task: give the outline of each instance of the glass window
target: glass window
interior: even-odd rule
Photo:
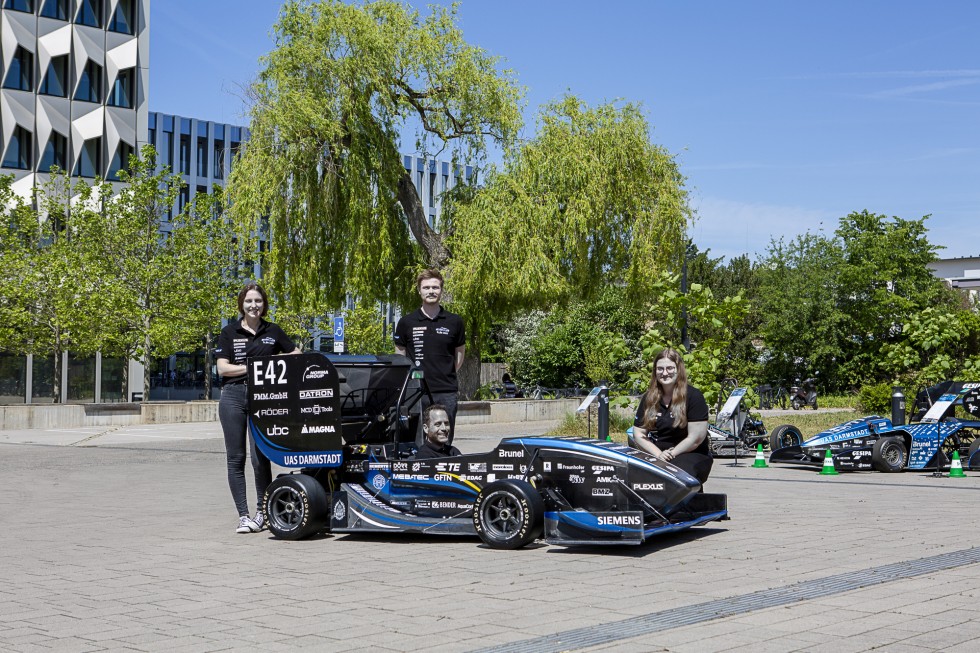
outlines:
[[[134,152],[134,147],[126,143],[121,140],[110,164],[108,175],[109,180],[117,180],[119,171],[127,169],[129,165],[130,158]]]
[[[52,57],[46,72],[40,86],[39,93],[49,95],[63,97],[67,97],[68,85],[68,55]]]
[[[178,201],[177,210],[178,214],[182,212],[189,202],[189,195],[190,191],[188,186],[185,183],[181,188],[178,197]]]
[[[164,129],[160,134],[160,144],[158,150],[160,164],[169,168],[172,170],[173,164],[173,133]]]
[[[40,15],[43,17],[53,18],[65,21],[69,20],[69,0],[44,0],[41,9]]]
[[[23,48],[18,46],[16,50],[3,84],[3,88],[25,90],[29,91],[33,89],[33,54]]]
[[[191,135],[191,120],[186,118],[180,118],[180,134]]]
[[[102,169],[101,160],[101,138],[94,138],[84,142],[78,162],[77,162],[73,176],[88,177],[94,177],[100,174]]]
[[[6,353],[0,353],[0,405],[19,404],[25,403],[26,397],[26,383],[27,357],[23,355],[17,355]]]
[[[4,0],[3,8],[7,9],[11,9],[24,12],[33,13],[33,0]]]
[[[148,112],[148,129],[156,129],[157,125],[157,112]]]
[[[102,99],[102,67],[89,59],[79,79],[75,98],[76,100],[100,103]]]
[[[197,176],[202,177],[206,177],[208,174],[208,169],[207,162],[208,156],[207,137],[198,137],[197,142],[197,148],[196,152],[197,158]]]
[[[135,72],[134,68],[120,70],[112,88],[108,99],[107,104],[118,107],[129,108],[133,107],[133,93]]]
[[[68,362],[68,376],[67,403],[87,403],[94,402],[95,396],[95,356],[81,356],[69,351]]]
[[[101,402],[122,402],[127,400],[126,394],[124,368],[126,361],[124,358],[111,358],[103,357],[101,360]]]
[[[32,133],[18,125],[14,129],[1,166],[8,168],[12,168],[25,170],[30,169],[32,160]]]
[[[78,7],[79,7],[75,22],[78,24],[96,27],[101,27],[102,0],[79,0]]]
[[[128,34],[133,34],[135,22],[134,19],[134,5],[133,0],[120,0],[110,20],[108,29],[110,31]]]
[[[40,164],[38,168],[39,172],[48,172],[53,166],[57,166],[61,170],[67,170],[67,138],[53,130],[42,154]]]
[[[224,155],[225,157],[224,141],[216,139],[213,144],[213,177],[216,179],[223,179],[224,175]]]
[[[435,200],[437,192],[436,189],[436,175],[434,172],[430,172],[429,177],[429,207],[435,207]]]
[[[186,134],[181,134],[180,141],[180,150],[179,155],[180,169],[180,173],[188,175],[190,174],[190,137]]]
[[[54,355],[33,355],[32,360],[32,403],[54,403],[54,385],[60,385],[60,380],[55,384],[55,372],[61,367],[56,365]]]

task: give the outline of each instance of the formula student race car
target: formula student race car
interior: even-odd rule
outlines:
[[[980,383],[951,382],[946,388],[947,393],[939,397],[917,423],[895,426],[889,419],[875,415],[856,419],[829,429],[803,442],[801,446],[790,446],[773,451],[768,460],[772,463],[789,463],[822,467],[827,450],[831,450],[834,466],[838,471],[851,470],[874,470],[884,472],[898,472],[907,469],[915,470],[948,468],[954,452],[958,451],[964,468],[980,468],[980,421],[955,419],[952,415],[956,406],[961,405],[969,415],[980,418]]]
[[[715,423],[708,426],[709,447],[713,456],[718,457],[738,456],[743,457],[755,454],[759,444],[774,450],[788,446],[802,444],[803,440],[801,433],[794,425],[785,424],[777,427],[769,434],[761,419],[754,419],[747,408],[742,407],[742,403],[746,394],[746,388],[735,388],[719,411]]]
[[[326,530],[332,533],[417,533],[479,536],[490,548],[516,549],[540,538],[552,544],[638,544],[653,536],[728,518],[726,495],[702,493],[699,482],[677,467],[617,443],[576,438],[508,437],[488,452],[414,461],[419,414],[416,407],[426,387],[420,373],[405,356],[332,356],[307,354],[250,359],[248,382],[251,433],[259,447],[275,464],[295,470],[275,478],[266,491],[264,505],[269,529],[277,538],[298,539]]]

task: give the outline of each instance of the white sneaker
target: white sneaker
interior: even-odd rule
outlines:
[[[245,534],[253,532],[258,532],[259,528],[255,524],[249,516],[240,516],[239,523],[235,533],[241,534]]]
[[[266,522],[263,511],[258,511],[254,517],[250,519],[251,525],[250,523],[251,532],[259,532],[263,530],[266,526]]]

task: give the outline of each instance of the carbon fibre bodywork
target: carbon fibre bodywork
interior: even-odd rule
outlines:
[[[639,544],[649,537],[728,518],[726,495],[702,493],[700,483],[681,469],[621,444],[577,438],[507,437],[490,451],[433,459],[412,459],[418,418],[416,405],[425,385],[412,374],[412,365],[404,356],[337,357],[314,354],[250,360],[250,430],[260,449],[278,465],[296,470],[275,480],[266,507],[271,523],[281,516],[285,530],[294,509],[323,523],[302,523],[304,535],[323,529],[336,533],[414,533],[487,536],[477,515],[481,500],[494,490],[528,495],[526,520],[535,521],[531,534],[553,544]],[[277,490],[291,484],[290,478],[310,479],[323,488],[323,498],[304,481],[278,499]],[[275,390],[266,390],[269,379],[274,380]]]

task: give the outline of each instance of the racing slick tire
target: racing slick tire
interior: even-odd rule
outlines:
[[[541,536],[543,529],[544,503],[539,493],[530,483],[517,479],[507,479],[489,483],[480,492],[475,502],[473,512],[474,527],[478,535],[487,546],[498,549],[515,549],[523,547]]]
[[[769,437],[769,444],[771,452],[789,446],[798,446],[802,444],[804,439],[798,428],[789,424],[785,424],[776,427],[771,433]]]
[[[897,437],[884,437],[878,439],[874,444],[872,450],[872,467],[876,470],[881,472],[890,473],[901,472],[904,468],[907,461],[907,452],[903,440]]]
[[[303,474],[287,474],[277,478],[268,487],[264,496],[264,505],[268,528],[277,538],[289,540],[302,539],[319,531],[324,525],[329,516],[329,501],[323,486],[313,477]]]
[[[976,437],[970,445],[964,467],[971,470],[975,466],[980,469],[980,455],[977,454],[980,452],[980,437]]]

